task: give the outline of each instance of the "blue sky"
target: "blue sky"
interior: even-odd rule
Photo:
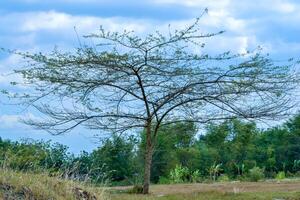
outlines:
[[[294,56],[299,58],[300,46],[300,1],[293,0],[183,0],[65,0],[0,0],[0,47],[25,51],[48,51],[56,45],[61,49],[71,49],[78,46],[78,42],[74,27],[75,25],[79,36],[90,33],[96,32],[100,25],[109,30],[116,31],[125,29],[134,30],[139,34],[144,34],[158,30],[163,31],[169,23],[174,27],[179,28],[192,21],[202,13],[205,8],[209,9],[209,13],[202,18],[201,23],[204,32],[224,30],[226,31],[223,35],[219,36],[208,42],[207,46],[209,52],[220,52],[230,50],[241,53],[255,48],[259,45],[276,60],[284,60]],[[101,132],[93,132],[82,129],[77,129],[62,136],[52,136],[45,132],[33,130],[29,127],[19,122],[19,118],[33,115],[19,106],[10,105],[6,98],[0,95],[0,137],[10,139],[30,138],[56,141],[68,145],[71,151],[77,153],[83,150],[90,151],[98,145],[93,135]],[[22,61],[17,57],[0,52],[0,89],[10,89],[9,82],[14,81],[20,77],[8,75],[12,70],[22,66]]]

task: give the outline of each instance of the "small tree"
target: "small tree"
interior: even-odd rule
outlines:
[[[216,181],[217,177],[222,170],[222,164],[218,164],[214,163],[209,169],[209,173],[212,180],[215,181]]]
[[[277,65],[270,59],[258,53],[252,53],[232,55],[229,51],[212,57],[204,52],[205,48],[204,41],[221,33],[202,34],[198,18],[193,24],[181,30],[170,30],[166,35],[159,32],[142,37],[137,36],[130,32],[108,32],[101,28],[99,33],[85,36],[97,40],[97,46],[82,45],[74,52],[63,53],[55,49],[51,54],[17,53],[28,61],[28,66],[15,72],[23,76],[28,86],[32,86],[29,94],[17,96],[24,99],[28,104],[47,116],[46,120],[26,120],[26,123],[55,134],[62,134],[80,125],[93,129],[99,129],[110,132],[125,132],[139,128],[145,129],[146,139],[143,192],[147,194],[149,190],[152,156],[158,131],[161,127],[171,123],[184,121],[200,123],[239,117],[249,119],[275,118],[284,114],[291,108],[289,93],[295,86],[295,77],[289,71],[292,64],[282,65]]]

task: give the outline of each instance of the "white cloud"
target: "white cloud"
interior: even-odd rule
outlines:
[[[45,49],[41,43],[37,44],[35,40],[42,32],[47,38],[47,34],[52,34],[52,37],[59,38],[62,42],[62,46],[70,45],[70,37],[76,42],[76,36],[74,30],[74,25],[80,35],[97,32],[99,26],[102,25],[107,30],[114,31],[118,31],[126,29],[134,31],[141,34],[150,33],[156,30],[166,31],[169,23],[175,28],[179,29],[191,23],[194,19],[187,19],[172,21],[157,21],[146,19],[142,19],[119,17],[101,17],[89,16],[71,15],[66,13],[54,11],[43,11],[37,12],[14,13],[3,16],[0,20],[0,25],[4,26],[13,27],[14,31],[20,33],[19,38],[21,41],[28,42],[31,48]],[[263,0],[255,3],[248,1],[244,1],[240,3],[236,0],[223,0],[225,1],[213,0],[209,1],[203,0],[189,0],[185,1],[171,0],[155,0],[154,4],[171,4],[188,6],[193,7],[198,7],[199,9],[190,9],[199,11],[200,7],[209,7],[208,15],[206,15],[201,19],[200,24],[203,29],[203,33],[216,32],[222,30],[226,30],[226,34],[217,37],[217,39],[213,38],[215,42],[210,44],[215,47],[216,46],[221,47],[222,50],[231,49],[236,50],[236,52],[243,52],[250,48],[263,44],[268,44],[273,42],[263,41],[255,37],[263,25],[258,23],[263,19],[256,18],[246,19],[240,16],[235,16],[235,11],[239,9],[243,10],[248,6],[250,10],[255,8],[260,9],[274,10],[278,12],[286,13],[293,12],[298,8],[296,4],[293,4],[288,1],[278,0]]]
[[[23,80],[21,76],[22,75],[16,74],[12,74],[11,72],[9,73],[0,73],[0,81],[1,87],[0,85],[0,90],[5,88],[12,87],[11,83],[13,82],[20,83],[22,84],[18,84],[14,87],[16,88],[21,89],[26,89],[27,87],[23,84]]]
[[[237,10],[241,8],[244,9],[253,10],[253,12],[256,12],[263,9],[266,10],[272,10],[281,13],[290,13],[296,11],[297,7],[298,7],[296,3],[293,3],[288,0],[265,0],[255,1],[247,0],[249,1],[231,0],[208,0],[210,1],[204,0],[183,0],[185,1],[179,0],[154,0],[154,3],[159,4],[168,4],[181,5],[189,7],[196,7],[207,8],[210,10],[226,10],[232,12]]]
[[[17,114],[11,114],[13,115],[8,114],[4,114],[0,115],[0,129],[2,128],[23,127],[30,128],[30,126],[28,126],[23,123],[22,124],[22,120],[30,119],[38,121],[42,119],[38,116],[37,116],[30,112],[25,112],[27,113]]]
[[[22,19],[18,22],[19,24],[19,30],[25,32],[50,31],[64,32],[66,30],[72,31],[75,26],[78,30],[82,30],[85,32],[91,32],[97,30],[101,24],[111,31],[116,31],[122,29],[135,30],[136,32],[140,32],[144,31],[146,27],[143,21],[135,19],[125,19],[116,17],[106,18],[97,17],[89,16],[76,16],[60,12],[52,11],[45,12],[38,12],[16,13],[6,17],[9,18],[15,18]]]
[[[15,0],[13,1],[28,3],[42,3],[49,2],[64,3],[84,3],[99,2],[106,2],[109,0]]]
[[[263,0],[265,1],[260,1],[254,4],[253,2],[253,7],[255,4],[257,8],[274,11],[280,13],[286,14],[287,13],[291,13],[297,10],[297,4],[295,4],[288,1],[290,0]]]
[[[153,2],[157,4],[170,4],[181,5],[189,7],[199,7],[212,9],[217,8],[223,8],[228,7],[232,0],[208,0],[210,1],[204,0],[154,0]]]
[[[31,12],[10,14],[1,19],[0,20],[0,24],[7,24],[11,21],[17,32],[24,35],[33,34],[30,41],[34,41],[41,31],[45,34],[46,33],[52,34],[55,33],[56,37],[62,37],[62,39],[68,39],[73,33],[73,38],[75,39],[74,25],[80,34],[81,35],[96,32],[101,24],[105,29],[110,31],[133,30],[138,34],[142,34],[154,32],[156,30],[167,31],[168,24],[171,24],[173,28],[180,29],[192,23],[195,19],[188,19],[164,22],[130,18],[125,18],[115,17],[105,18],[89,16],[82,16],[74,15],[53,11],[49,11],[45,12]],[[236,39],[240,41],[240,37],[245,37],[247,26],[246,21],[232,17],[229,12],[224,10],[222,11],[211,11],[208,16],[205,16],[201,19],[200,24],[203,28],[203,32],[216,32],[224,29],[233,34],[237,34]],[[26,40],[25,36],[18,36],[22,39]]]
[[[282,55],[292,57],[299,57],[300,47],[300,42],[289,42],[281,40],[276,40],[271,43],[270,42],[266,44],[267,48],[268,48],[268,52],[272,54]]]
[[[16,127],[17,123],[18,125],[19,123],[20,116],[18,115],[0,115],[0,128],[9,128]]]
[[[208,27],[221,28],[226,28],[224,29],[232,34],[238,33],[241,34],[247,34],[248,30],[247,29],[247,20],[239,19],[232,16],[231,16],[230,12],[223,10],[219,11],[215,10],[217,11],[209,11],[208,16],[205,16],[203,20],[201,20],[201,24]]]
[[[296,4],[289,3],[289,2],[280,1],[276,4],[275,5],[277,6],[271,6],[271,8],[275,8],[274,9],[280,12],[286,13],[290,13],[296,11],[297,7]]]
[[[22,61],[21,57],[14,54],[10,54],[6,59],[0,60],[0,83],[1,85],[0,89],[3,89],[3,86],[9,86],[10,84],[10,82],[22,82],[22,77],[19,75],[13,73],[14,68],[15,69],[23,63],[25,61]],[[18,85],[19,88],[24,88],[24,86]]]

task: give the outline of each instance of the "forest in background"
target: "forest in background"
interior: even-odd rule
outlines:
[[[219,124],[208,124],[204,135],[199,133],[194,123],[176,123],[161,128],[156,143],[156,149],[153,156],[153,163],[151,171],[151,182],[163,184],[174,183],[216,181],[240,180],[255,181],[265,178],[279,178],[300,176],[300,114],[281,125],[264,130],[259,129],[255,123],[242,121],[237,119],[225,121]],[[90,153],[86,152],[76,155],[69,153],[67,146],[57,143],[27,140],[16,142],[0,139],[0,165],[4,168],[27,172],[45,172],[52,176],[56,176],[99,184],[120,185],[136,185],[142,183],[145,139],[145,133],[141,131],[138,135],[124,136],[116,135],[103,141],[102,145]]]

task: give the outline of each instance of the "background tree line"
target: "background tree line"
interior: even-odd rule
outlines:
[[[279,173],[290,176],[295,176],[299,174],[300,170],[300,114],[280,126],[264,130],[258,129],[255,123],[246,122],[234,119],[225,121],[219,124],[209,124],[206,128],[206,134],[199,134],[194,123],[182,122],[169,125],[162,128],[158,137],[153,158],[153,165],[151,169],[151,181],[155,183],[184,182],[195,181],[233,179],[246,179],[255,170],[270,178],[274,178]],[[52,175],[87,181],[99,184],[107,180],[114,185],[142,183],[145,137],[145,131],[138,135],[130,136],[114,136],[104,141],[101,146],[90,153],[82,152],[79,156],[68,153],[68,147],[57,143],[53,144],[49,142],[24,140],[19,142],[15,142],[0,139],[0,163],[2,167],[23,171],[46,172]]]

